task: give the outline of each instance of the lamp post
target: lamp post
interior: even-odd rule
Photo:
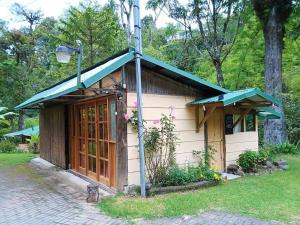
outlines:
[[[56,57],[58,62],[66,64],[70,62],[71,55],[74,53],[76,53],[78,54],[77,67],[77,87],[80,88],[82,87],[81,82],[81,66],[83,49],[82,48],[82,44],[80,40],[76,40],[77,48],[73,48],[68,46],[61,45],[56,48]]]

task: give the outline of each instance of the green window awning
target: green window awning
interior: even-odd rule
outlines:
[[[262,118],[269,119],[280,119],[281,117],[281,113],[275,111],[270,107],[259,107],[257,108],[258,114],[258,116]]]
[[[278,100],[267,94],[255,88],[250,88],[252,89],[248,89],[233,91],[228,93],[213,97],[194,101],[188,104],[195,105],[202,105],[214,103],[223,103],[224,106],[230,105],[244,100],[248,100],[254,102],[265,102],[267,101],[277,105],[278,105],[282,104]]]
[[[237,103],[255,103],[262,104],[267,103],[271,105],[277,105],[277,106],[281,105],[281,102],[277,99],[255,88],[250,88],[252,89],[247,89],[235,91],[233,91],[229,93],[222,94],[218,96],[202,99],[198,100],[188,103],[188,105],[204,105],[206,106],[214,104],[220,104],[220,105],[225,107],[226,106],[233,105]],[[280,113],[273,110],[271,106],[269,107],[257,107],[254,109],[258,112],[259,116],[270,119],[277,119],[281,118],[281,114]]]

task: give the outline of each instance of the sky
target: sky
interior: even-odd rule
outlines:
[[[65,10],[69,8],[70,5],[77,6],[80,0],[18,0],[14,1],[10,0],[0,0],[0,18],[4,20],[9,21],[9,28],[18,28],[22,26],[22,22],[16,20],[13,15],[10,11],[12,4],[16,2],[22,5],[24,5],[28,8],[32,10],[41,10],[45,17],[53,17],[57,18],[63,14]],[[174,21],[168,17],[168,16],[162,13],[157,23],[157,27],[162,27],[169,23]],[[147,0],[141,0],[140,5],[141,3],[141,18],[146,15],[151,14],[151,11],[146,10],[145,7]],[[107,2],[104,0],[99,0],[100,5],[103,5]]]

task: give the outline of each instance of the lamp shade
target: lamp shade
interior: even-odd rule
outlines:
[[[63,63],[69,63],[73,50],[66,46],[60,46],[56,48],[56,57],[58,62]]]

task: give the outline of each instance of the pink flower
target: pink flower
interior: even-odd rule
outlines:
[[[159,124],[160,124],[160,120],[156,119],[158,120],[154,120],[153,123],[154,125]]]
[[[129,115],[126,113],[124,113],[124,119],[128,121],[129,119]]]
[[[133,101],[135,102],[133,104],[136,109],[138,105],[137,106],[137,101]]]

